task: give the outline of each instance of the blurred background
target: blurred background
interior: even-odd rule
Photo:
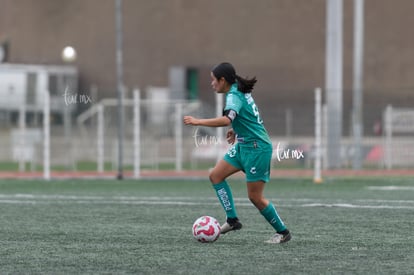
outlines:
[[[275,147],[280,144],[283,152],[304,151],[303,157],[296,158],[292,155],[280,162],[275,151],[274,168],[299,169],[313,169],[315,156],[315,88],[322,88],[322,104],[328,103],[327,70],[327,32],[330,22],[327,17],[329,2],[341,4],[341,89],[337,91],[341,110],[330,114],[322,105],[321,132],[322,167],[326,169],[360,169],[371,170],[414,167],[414,114],[414,37],[412,33],[414,0],[363,0],[363,37],[360,80],[362,136],[357,148],[353,128],[353,111],[355,107],[355,13],[355,1],[319,0],[212,0],[208,1],[196,0],[123,0],[118,11],[115,0],[72,0],[66,1],[44,0],[0,0],[0,170],[10,172],[41,171],[45,164],[45,154],[49,156],[51,171],[116,171],[120,165],[128,171],[138,168],[153,170],[171,169],[180,170],[195,170],[209,168],[228,148],[221,133],[214,129],[183,127],[179,117],[188,114],[205,117],[217,115],[217,99],[210,86],[210,70],[215,64],[225,61],[232,62],[240,76],[257,76],[258,82],[253,94]],[[329,159],[329,119],[339,115],[339,137],[334,161]],[[51,96],[46,125],[50,123],[50,142],[45,145],[45,91]],[[360,165],[354,165],[356,148]],[[117,59],[117,50],[122,52],[122,59]],[[122,22],[117,30],[116,17]],[[120,124],[120,112],[124,120]]]

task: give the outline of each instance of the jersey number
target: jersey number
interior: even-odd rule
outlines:
[[[263,124],[263,121],[260,116],[258,108],[255,103],[252,106],[252,108],[253,112],[257,119],[257,121],[259,124]]]

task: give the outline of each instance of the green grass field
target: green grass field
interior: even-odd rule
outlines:
[[[274,202],[293,235],[293,240],[280,246],[262,243],[273,234],[272,229],[246,198],[245,182],[230,180],[244,229],[221,236],[215,243],[205,244],[196,242],[191,235],[191,226],[195,219],[202,215],[211,215],[224,222],[224,214],[209,183],[205,181],[150,181],[74,180],[45,182],[40,180],[19,181],[9,180],[0,181],[0,274],[7,274],[253,274],[414,274],[414,189],[413,178],[392,178],[388,179],[330,179],[321,184],[314,184],[307,180],[275,179],[267,185],[266,196]]]

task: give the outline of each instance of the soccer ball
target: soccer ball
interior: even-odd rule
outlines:
[[[197,241],[205,243],[209,242],[213,242],[217,240],[219,238],[220,234],[220,225],[218,221],[214,218],[210,216],[202,216],[195,221],[192,228],[192,232],[194,237]]]

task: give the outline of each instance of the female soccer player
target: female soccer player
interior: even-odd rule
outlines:
[[[238,218],[230,186],[226,183],[226,178],[239,171],[243,171],[246,176],[248,195],[250,200],[275,230],[275,235],[266,243],[283,243],[291,240],[291,234],[279,216],[273,204],[266,199],[263,194],[265,183],[269,181],[272,153],[272,143],[264,126],[257,107],[251,94],[254,86],[257,81],[255,77],[250,79],[239,77],[231,63],[221,63],[211,70],[212,88],[218,93],[226,93],[226,100],[223,116],[206,119],[200,119],[189,116],[184,116],[184,124],[189,125],[216,127],[232,126],[226,134],[228,143],[233,145],[225,155],[223,159],[219,161],[209,175],[217,196],[227,216],[227,220],[221,227],[221,234],[241,229],[242,225]]]

